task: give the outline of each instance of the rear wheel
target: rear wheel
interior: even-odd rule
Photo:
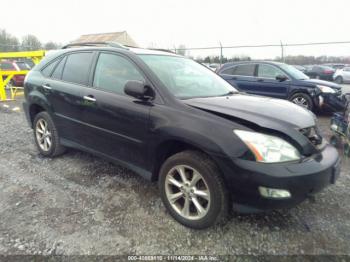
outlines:
[[[46,112],[41,112],[36,115],[33,123],[34,131],[34,136],[35,142],[40,153],[45,156],[52,157],[62,154],[66,150],[60,143],[58,132],[50,115]]]
[[[294,103],[311,111],[313,110],[313,104],[312,100],[310,96],[304,93],[295,93],[290,99],[290,101]]]
[[[206,155],[197,151],[185,151],[174,155],[167,159],[160,170],[159,185],[160,193],[164,204],[172,216],[180,223],[188,227],[199,229],[206,228],[215,224],[224,222],[226,220],[229,208],[229,199],[227,190],[219,170],[214,162]]]
[[[341,76],[337,76],[335,79],[335,82],[338,84],[342,84],[343,82],[343,78]]]

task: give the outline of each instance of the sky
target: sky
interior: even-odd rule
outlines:
[[[349,0],[236,0],[178,0],[174,1],[162,0],[122,0],[86,0],[82,1],[62,0],[16,0],[15,18],[13,12],[2,12],[0,16],[0,28],[18,37],[28,34],[34,34],[43,42],[51,41],[65,43],[75,39],[84,34],[122,31],[126,30],[137,43],[143,47],[173,48],[183,44],[187,47],[198,47],[219,46],[220,41],[223,46],[268,44],[291,43],[322,42],[335,41],[350,41],[350,21],[349,16],[350,4]],[[335,55],[350,56],[350,44],[303,47],[285,47],[285,55]],[[281,54],[281,50],[278,46],[271,48],[252,48],[230,49],[223,50],[225,56],[246,55],[256,58],[273,58]],[[189,51],[191,56],[218,55],[219,50]]]

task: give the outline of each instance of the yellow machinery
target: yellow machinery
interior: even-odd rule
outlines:
[[[7,85],[14,75],[25,75],[29,72],[28,70],[16,71],[2,71],[0,68],[0,102],[3,101],[14,100],[15,96],[18,95],[18,91],[17,93],[18,88],[16,87],[10,87],[10,98],[7,97],[7,93],[5,89],[6,85]],[[3,59],[7,59],[26,58],[31,59],[37,65],[40,61],[45,55],[45,51],[44,50],[40,50],[38,51],[14,52],[10,52],[0,53],[0,60]]]

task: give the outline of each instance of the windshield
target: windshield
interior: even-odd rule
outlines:
[[[219,76],[204,66],[199,64],[193,60],[181,57],[162,55],[139,55],[143,61],[147,64],[172,94],[178,98],[182,99],[198,97],[211,97],[229,95],[229,94],[239,92]]]
[[[300,80],[310,79],[309,78],[309,77],[299,70],[294,67],[290,65],[284,64],[280,64],[280,67],[284,70],[290,75],[294,78]]]

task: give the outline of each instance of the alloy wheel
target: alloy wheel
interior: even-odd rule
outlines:
[[[52,137],[50,129],[49,129],[47,121],[41,118],[41,119],[38,120],[36,124],[35,130],[37,142],[39,146],[42,150],[46,152],[50,150],[51,149],[52,141]]]
[[[309,109],[309,105],[308,101],[303,97],[300,96],[296,97],[292,100],[294,104],[295,103],[297,105],[301,106],[307,109]]]
[[[178,165],[174,167],[167,173],[165,181],[165,190],[167,199],[174,210],[181,216],[186,219],[193,220],[198,220],[202,218],[207,214],[210,207],[210,193],[209,188],[204,178],[198,171],[193,168],[189,166],[183,165]]]

